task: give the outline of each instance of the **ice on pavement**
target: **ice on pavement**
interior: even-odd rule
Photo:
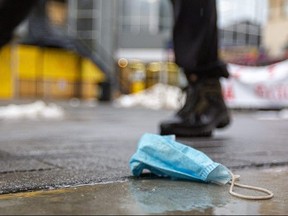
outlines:
[[[138,106],[136,107],[143,107],[151,109],[159,110],[160,109],[171,109],[175,110],[180,108],[182,105],[184,101],[186,96],[179,87],[168,85],[163,84],[159,83],[145,90],[138,93],[127,95],[123,95],[118,98],[114,100],[114,105],[117,107],[125,107],[125,108]]]
[[[7,106],[0,107],[0,120],[11,119],[29,119],[33,120],[44,119],[62,119],[64,116],[64,110],[59,106],[53,103],[51,103],[47,104],[42,101],[36,101],[36,102],[28,104],[24,104],[20,105],[11,104]]]

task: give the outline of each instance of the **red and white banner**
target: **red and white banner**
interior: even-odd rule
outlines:
[[[224,96],[228,106],[232,108],[283,108],[288,106],[288,60],[267,66],[257,67],[245,66],[230,64],[228,66],[229,71],[231,75],[229,79],[225,79],[221,80]]]

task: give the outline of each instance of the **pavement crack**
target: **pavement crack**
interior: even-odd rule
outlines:
[[[48,162],[44,160],[38,159],[40,158],[33,158],[36,160],[46,165],[54,167],[59,169],[63,169],[64,167],[59,166],[52,163]],[[53,168],[49,169],[52,170],[52,169]]]
[[[253,163],[245,165],[238,165],[232,166],[228,166],[228,168],[238,169],[253,168],[270,168],[275,167],[288,166],[288,162],[269,162],[267,163]]]
[[[34,172],[40,172],[53,170],[55,169],[49,168],[39,168],[41,169],[37,169],[21,170],[5,171],[1,171],[0,174],[6,174],[15,173],[19,173]]]

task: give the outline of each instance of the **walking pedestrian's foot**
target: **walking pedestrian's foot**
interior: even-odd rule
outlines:
[[[176,115],[169,120],[165,121],[160,124],[160,134],[165,135],[174,134],[179,137],[208,137],[212,136],[214,130],[218,128],[224,128],[228,126],[230,122],[230,115],[223,98],[222,93],[221,85],[218,79],[214,78],[205,79],[197,80],[194,82],[190,82],[186,92],[187,92],[186,101],[184,105],[176,114]]]

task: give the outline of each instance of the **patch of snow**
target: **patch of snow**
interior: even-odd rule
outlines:
[[[185,99],[185,95],[179,87],[168,85],[163,84],[159,83],[145,90],[138,93],[127,95],[120,96],[120,97],[114,100],[114,105],[117,107],[122,107],[126,108],[133,107],[143,107],[156,110],[163,109],[170,109],[174,110],[179,109],[182,105]]]
[[[52,103],[46,104],[42,101],[36,101],[36,102],[29,104],[17,105],[13,104],[7,105],[9,106],[0,107],[0,120],[4,120],[11,119],[15,120],[20,119],[28,119],[32,120],[45,119],[62,119],[64,116],[64,111],[61,107],[57,105]]]

